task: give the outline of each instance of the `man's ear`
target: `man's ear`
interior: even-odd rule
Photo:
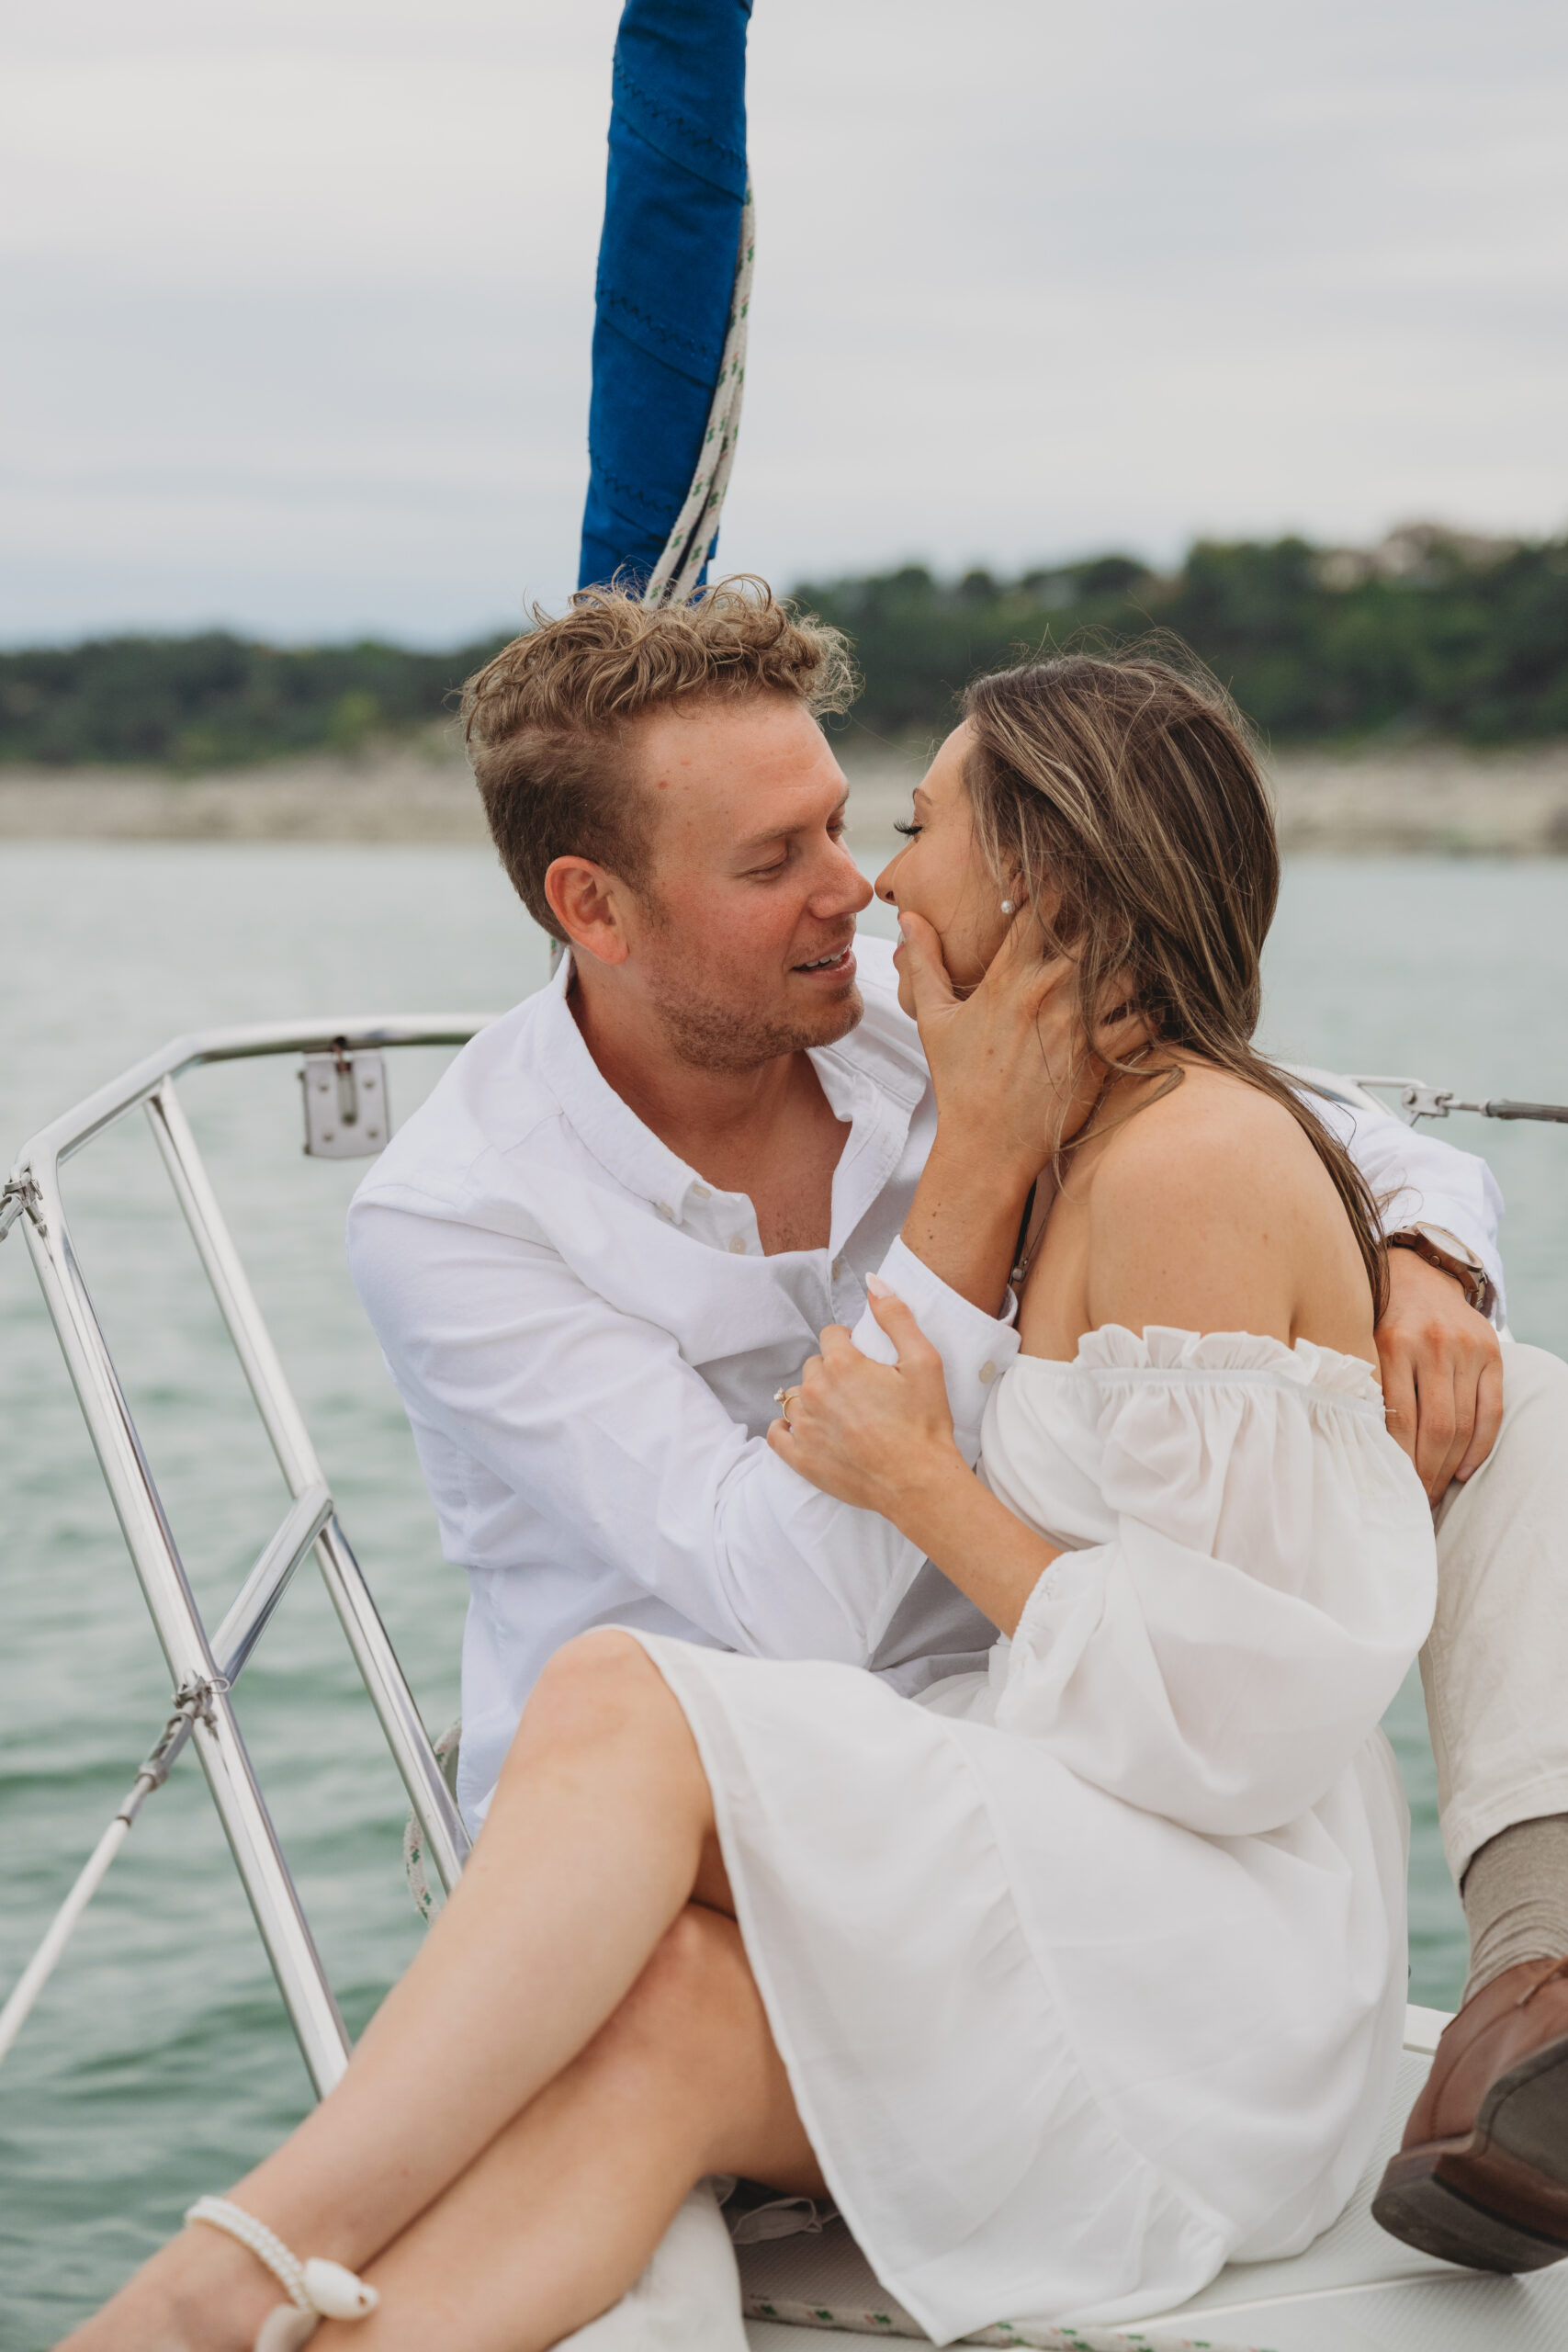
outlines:
[[[607,965],[624,964],[631,949],[625,921],[627,911],[626,885],[607,870],[582,857],[565,856],[553,860],[544,877],[543,890],[561,938],[576,949]]]

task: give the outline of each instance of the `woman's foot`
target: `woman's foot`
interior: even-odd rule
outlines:
[[[264,2319],[285,2298],[277,2283],[248,2249],[209,2226],[190,2225],[142,2267],[101,2311],[63,2339],[56,2352],[251,2352]]]

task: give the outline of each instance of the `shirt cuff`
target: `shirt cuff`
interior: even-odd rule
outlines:
[[[878,1270],[881,1277],[914,1314],[923,1334],[941,1352],[956,1443],[971,1467],[978,1458],[981,1421],[992,1385],[1019,1352],[1020,1341],[1013,1324],[1018,1304],[1010,1289],[1000,1317],[989,1317],[953,1290],[897,1238]],[[854,1344],[872,1360],[892,1364],[897,1350],[867,1307],[852,1334]]]

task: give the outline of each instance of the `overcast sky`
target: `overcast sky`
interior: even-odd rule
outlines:
[[[722,559],[784,582],[906,560],[1006,568],[1114,546],[1165,560],[1197,533],[1367,540],[1403,518],[1541,535],[1568,524],[1568,12],[1559,0],[755,0],[750,88],[760,240],[747,407]],[[616,0],[51,0],[0,29],[0,304],[6,322],[0,638],[38,642],[105,628],[227,623],[290,639],[372,629],[437,643],[501,625],[571,585],[582,496],[592,299]]]

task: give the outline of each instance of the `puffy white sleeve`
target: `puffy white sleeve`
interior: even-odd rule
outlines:
[[[1083,1341],[1077,1363],[1008,1382],[985,1454],[989,1482],[1021,1516],[1049,1528],[1053,1458],[1084,1475],[1105,1539],[1065,1553],[1040,1579],[1010,1642],[997,1654],[998,1726],[1043,1740],[1075,1773],[1136,1805],[1211,1836],[1256,1835],[1286,1826],[1317,1804],[1378,1724],[1427,1634],[1435,1603],[1437,1563],[1429,1508],[1414,1469],[1385,1431],[1380,1391],[1368,1365],[1305,1343],[1149,1329],[1142,1338],[1111,1326]]]

